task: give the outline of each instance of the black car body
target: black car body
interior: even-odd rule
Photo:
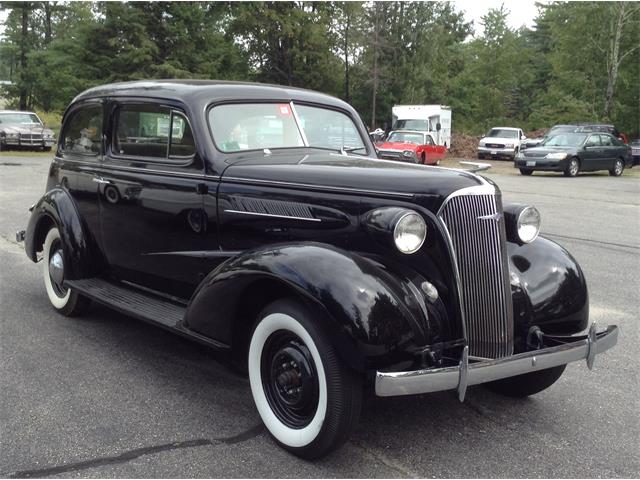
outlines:
[[[613,176],[620,176],[626,166],[630,168],[634,165],[631,154],[631,148],[618,139],[607,133],[561,133],[546,139],[540,146],[524,150],[515,158],[514,165],[524,175],[529,175],[534,171],[549,171],[562,172],[567,176],[576,176],[580,171],[587,172],[606,170]]]
[[[358,417],[363,382],[373,385],[377,396],[402,395],[454,389],[462,401],[468,385],[484,383],[509,395],[529,395],[552,385],[570,361],[585,359],[590,367],[596,354],[616,344],[617,327],[581,334],[588,326],[588,294],[581,268],[564,248],[538,235],[535,208],[503,204],[496,184],[471,172],[380,160],[356,111],[338,99],[306,90],[268,85],[187,81],[156,81],[115,84],[92,89],[75,98],[65,114],[59,145],[49,173],[46,193],[34,206],[24,238],[26,253],[34,262],[43,251],[46,290],[55,309],[67,315],[80,313],[91,299],[213,347],[246,365],[257,409],[273,437],[288,450],[307,458],[319,457],[344,442]]]

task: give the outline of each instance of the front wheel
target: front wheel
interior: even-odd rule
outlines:
[[[59,231],[56,227],[52,227],[48,232],[45,238],[43,249],[43,271],[45,287],[49,300],[54,309],[65,316],[75,316],[84,313],[90,304],[90,300],[77,292],[65,287],[64,288],[65,270],[65,257]]]
[[[570,177],[575,177],[578,175],[579,171],[579,162],[577,158],[571,158],[568,163],[564,171],[564,175]]]
[[[624,164],[622,160],[620,159],[616,159],[613,168],[609,170],[609,174],[616,177],[621,176],[624,170]]]
[[[278,300],[269,305],[260,315],[251,337],[248,359],[249,380],[254,401],[261,418],[271,435],[283,448],[300,457],[307,459],[320,458],[346,442],[359,417],[362,393],[361,379],[341,362],[325,333],[320,329],[317,317],[301,304],[291,300]]]
[[[540,392],[549,387],[557,381],[565,370],[566,365],[560,365],[560,366],[502,379],[484,384],[488,388],[493,391],[500,394],[511,397],[526,397]]]

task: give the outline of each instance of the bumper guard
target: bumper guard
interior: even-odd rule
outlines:
[[[619,329],[615,324],[598,333],[594,322],[586,335],[569,337],[547,337],[564,343],[502,358],[469,362],[468,346],[464,347],[459,366],[399,372],[376,372],[375,391],[377,396],[394,396],[418,394],[456,389],[459,400],[464,401],[467,387],[474,385],[546,369],[580,360],[586,360],[588,368],[592,370],[596,354],[602,353],[616,345]]]

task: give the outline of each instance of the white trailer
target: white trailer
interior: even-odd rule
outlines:
[[[451,144],[451,107],[443,105],[396,105],[392,107],[393,127],[394,130],[416,130],[430,133],[438,145],[440,145],[450,148]]]

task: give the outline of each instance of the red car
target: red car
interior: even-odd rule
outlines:
[[[378,146],[379,153],[379,157],[385,159],[415,163],[420,163],[430,165],[438,165],[446,153],[446,147],[437,145],[430,134],[416,131],[404,131],[399,130],[391,132],[384,143]]]

